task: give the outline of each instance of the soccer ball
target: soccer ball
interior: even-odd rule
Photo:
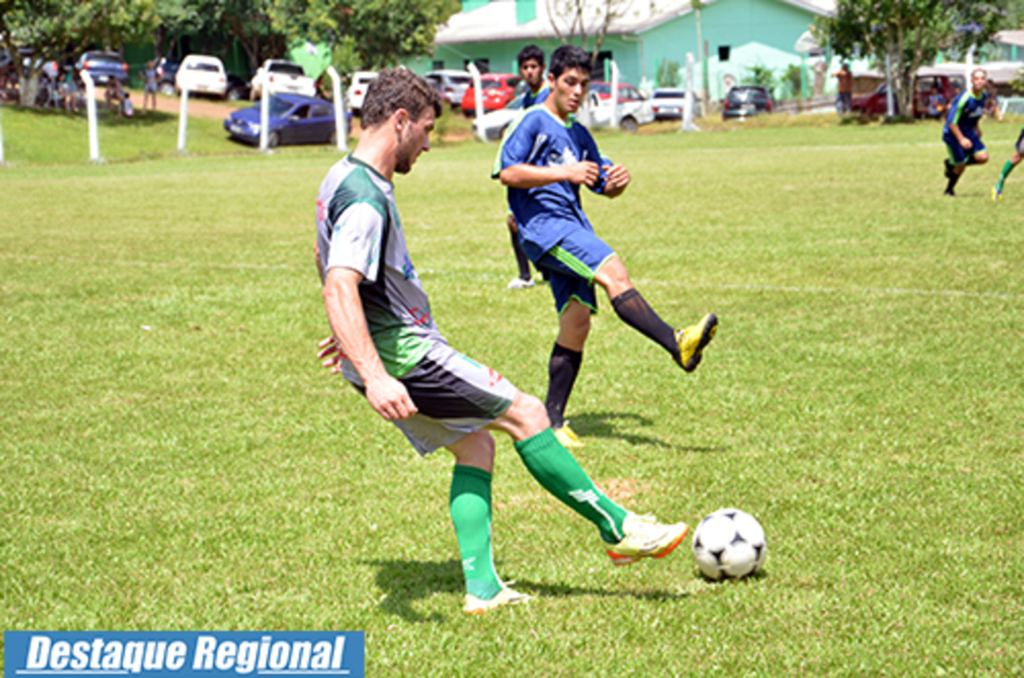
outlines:
[[[694,556],[702,572],[709,578],[717,581],[723,578],[740,578],[754,573],[764,563],[767,551],[764,531],[756,519],[746,512],[733,508],[723,508],[712,513],[703,519],[695,531],[693,543]]]

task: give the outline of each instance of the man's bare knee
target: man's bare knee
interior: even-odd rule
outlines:
[[[486,429],[469,434],[446,448],[455,456],[458,464],[474,467],[489,472],[493,472],[495,453],[495,442],[493,437]]]
[[[529,394],[519,392],[506,412],[494,422],[493,426],[508,433],[517,442],[533,436],[550,427],[545,407],[539,399]]]

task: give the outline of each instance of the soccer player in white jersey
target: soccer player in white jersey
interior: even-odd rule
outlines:
[[[650,516],[639,516],[619,506],[598,489],[553,432],[541,401],[519,391],[497,372],[453,350],[441,334],[409,254],[394,197],[393,174],[409,172],[422,152],[429,150],[429,134],[442,110],[440,98],[425,80],[404,69],[383,70],[369,88],[363,107],[363,131],[355,151],[331,167],[319,190],[317,204],[317,261],[323,283],[323,297],[333,336],[321,344],[324,365],[342,373],[383,419],[393,422],[422,456],[444,447],[455,456],[449,503],[466,581],[464,611],[473,615],[529,598],[505,585],[494,570],[491,536],[491,485],[496,446],[489,430],[501,430],[512,437],[516,451],[533,477],[550,493],[597,527],[604,547],[615,565],[627,565],[646,557],[662,558],[678,546],[689,530],[685,523],[662,524]]]

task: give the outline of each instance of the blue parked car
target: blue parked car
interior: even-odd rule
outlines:
[[[81,55],[75,65],[77,71],[88,71],[97,85],[105,85],[111,77],[117,79],[123,87],[127,87],[129,82],[128,65],[119,54],[110,52],[90,51]]]
[[[268,106],[268,147],[273,148],[283,144],[336,143],[336,131],[333,103],[322,99],[290,94],[280,94],[269,97]],[[233,137],[244,142],[259,145],[261,105],[257,102],[254,106],[233,112],[224,121],[224,128]]]

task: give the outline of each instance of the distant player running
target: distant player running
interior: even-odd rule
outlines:
[[[987,73],[982,69],[975,69],[971,76],[971,88],[963,92],[955,98],[950,107],[943,130],[943,140],[947,146],[950,157],[944,160],[947,185],[944,194],[948,196],[955,196],[954,188],[968,165],[983,164],[989,160],[985,145],[981,142],[981,132],[977,125],[985,111],[988,95],[986,91]]]
[[[525,110],[544,101],[550,91],[546,85],[545,72],[545,53],[540,47],[531,44],[522,48],[517,56],[519,72],[528,88],[523,98],[521,108]],[[507,288],[511,290],[528,288],[534,285],[531,274],[529,259],[524,252],[518,236],[518,229],[513,212],[509,209],[507,216],[507,223],[518,268],[520,274],[508,284]]]
[[[509,434],[524,465],[543,488],[598,529],[605,550],[617,567],[667,555],[681,543],[689,529],[685,523],[667,524],[628,511],[602,493],[553,433],[541,401],[518,390],[494,370],[455,351],[441,335],[409,253],[394,196],[393,175],[409,173],[421,153],[429,149],[429,134],[442,110],[440,97],[427,81],[405,69],[382,70],[368,89],[363,108],[363,130],[355,151],[335,164],[322,182],[317,199],[317,265],[323,281],[322,295],[333,336],[322,343],[325,366],[343,374],[383,419],[393,422],[422,456],[444,446],[455,458],[448,503],[459,547],[466,586],[464,612],[478,615],[500,606],[525,601],[529,597],[508,587],[497,575],[493,561],[491,488],[496,448],[490,429]]]
[[[549,96],[512,124],[503,141],[492,175],[508,187],[509,201],[520,230],[523,249],[537,267],[549,273],[560,328],[549,362],[549,384],[546,403],[549,418],[562,444],[580,445],[577,435],[565,424],[564,411],[582,363],[583,348],[590,329],[590,315],[598,310],[594,283],[604,288],[618,317],[665,349],[686,372],[698,367],[703,350],[715,335],[718,319],[710,313],[690,328],[675,330],[661,319],[632,285],[625,266],[611,247],[597,237],[581,206],[580,188],[583,184],[593,192],[610,197],[620,196],[631,182],[627,168],[603,159],[591,135],[573,116],[587,95],[591,70],[591,56],[580,47],[564,45],[554,51],[548,72]]]
[[[1013,169],[1019,164],[1024,156],[1024,126],[1022,129],[1014,146],[1014,151],[1010,159],[1005,162],[998,180],[991,192],[992,200],[997,201],[1002,199],[1003,192],[1005,181]]]

